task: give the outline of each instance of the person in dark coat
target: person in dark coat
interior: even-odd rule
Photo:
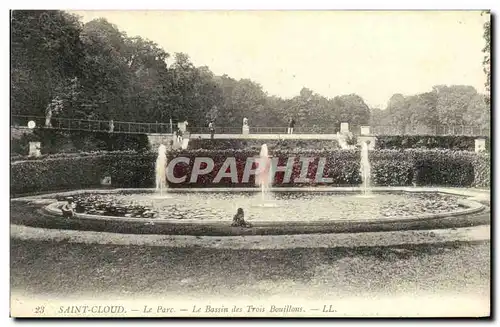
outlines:
[[[233,227],[251,227],[251,224],[245,221],[244,218],[244,212],[242,208],[238,208],[236,215],[233,217],[233,221],[231,225]]]
[[[210,139],[211,137],[212,141],[214,138],[215,130],[213,121],[212,120],[209,124]]]
[[[293,134],[293,130],[295,125],[295,120],[292,118],[291,117],[289,121],[288,134]]]

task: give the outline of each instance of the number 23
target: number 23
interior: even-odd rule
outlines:
[[[35,314],[43,314],[44,312],[44,306],[38,306],[40,307],[36,307],[35,310]]]

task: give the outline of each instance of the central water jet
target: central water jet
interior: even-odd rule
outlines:
[[[159,191],[160,195],[163,195],[163,190],[166,189],[166,169],[167,163],[166,150],[166,146],[162,144],[161,144],[158,149],[158,155],[157,157],[155,171],[156,169],[156,190]]]
[[[369,160],[368,153],[369,155],[368,148],[368,143],[369,142],[365,141],[361,143],[361,155],[360,168],[362,184],[363,195],[365,196],[369,195],[370,191],[371,173],[371,166]]]
[[[258,165],[256,173],[256,178],[255,180],[257,185],[260,186],[261,190],[262,200],[266,200],[269,189],[271,185],[271,161],[269,157],[268,149],[266,144],[262,144],[260,152],[258,162],[257,160]]]

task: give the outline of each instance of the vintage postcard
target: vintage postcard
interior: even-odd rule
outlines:
[[[489,317],[491,312],[490,149],[490,11],[115,11],[11,10],[10,17],[11,38],[10,141],[10,311],[12,317],[195,317]]]

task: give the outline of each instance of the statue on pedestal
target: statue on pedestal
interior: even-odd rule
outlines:
[[[245,116],[245,118],[243,118],[243,121],[242,134],[246,135],[250,133],[249,132],[248,120]]]
[[[53,114],[57,114],[61,112],[63,109],[63,100],[58,96],[56,96],[47,106],[45,110],[45,127],[47,128],[51,128],[52,126],[51,121]]]

